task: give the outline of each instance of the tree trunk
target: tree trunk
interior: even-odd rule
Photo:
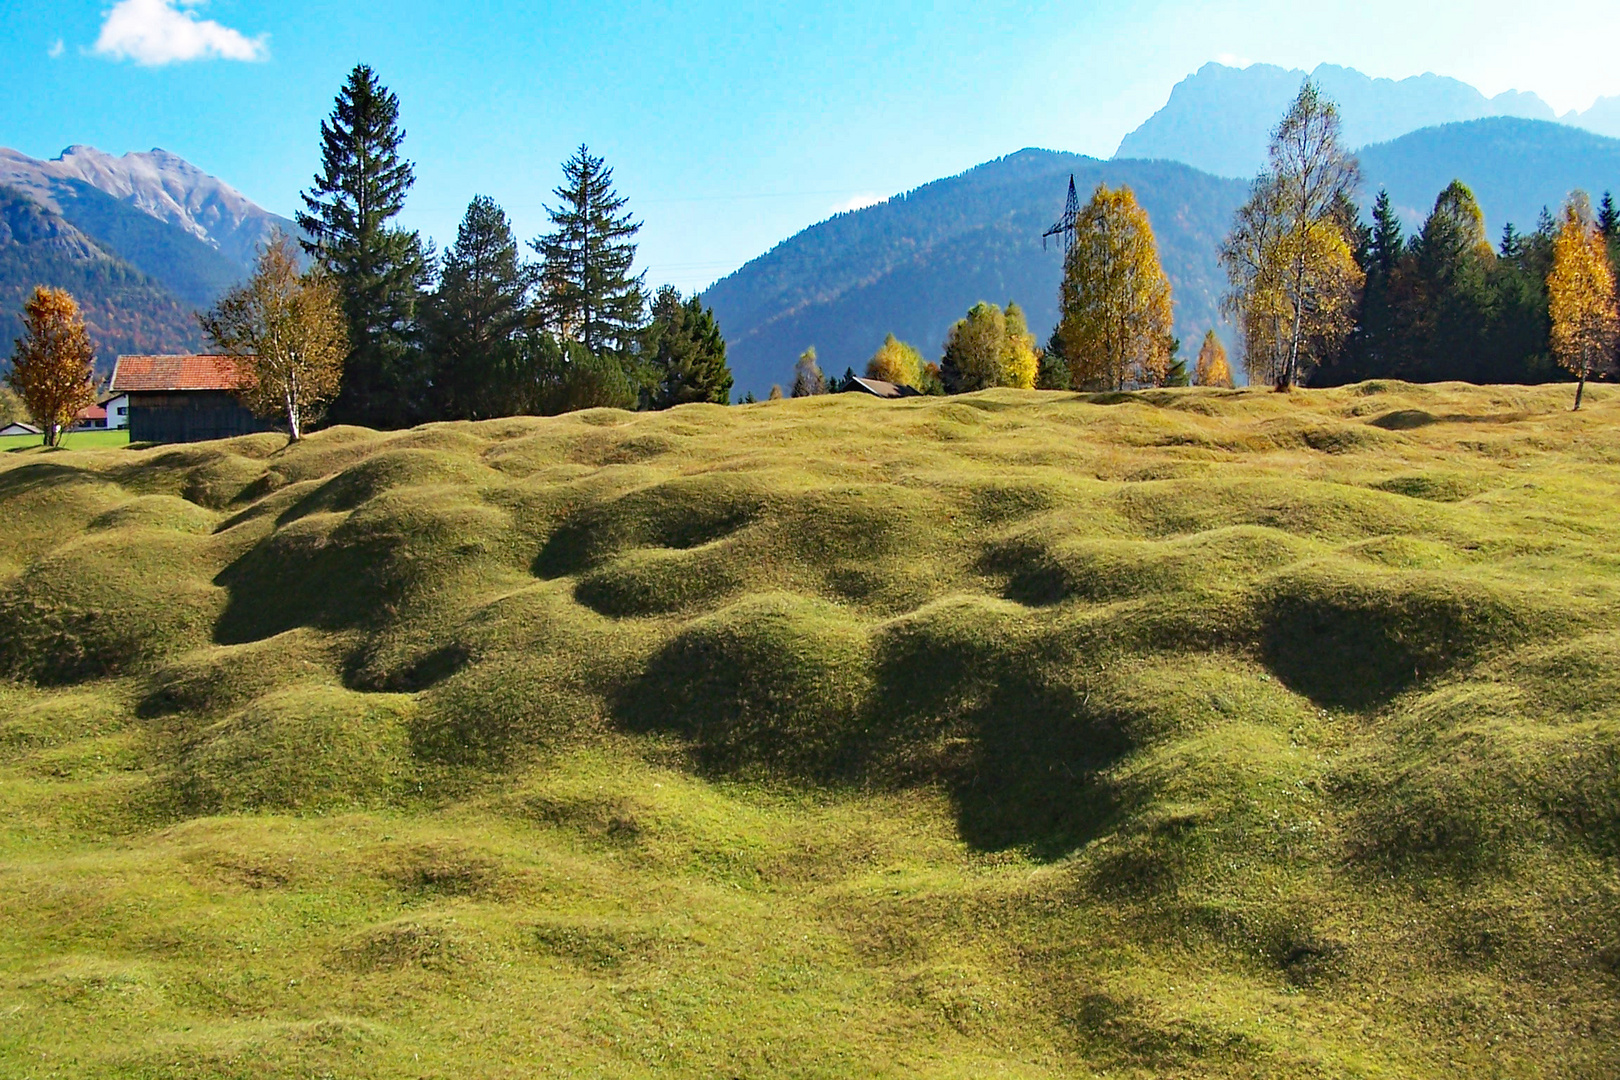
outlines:
[[[1572,411],[1577,411],[1580,409],[1584,390],[1584,386],[1586,379],[1586,371],[1584,370],[1580,373],[1574,405]]]

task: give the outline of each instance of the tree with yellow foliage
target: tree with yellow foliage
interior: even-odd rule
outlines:
[[[291,441],[296,442],[338,392],[349,347],[347,326],[334,279],[319,266],[301,274],[294,242],[284,233],[277,232],[261,251],[254,275],[244,284],[227,292],[201,320],[203,328],[221,352],[242,362],[242,381],[236,393],[254,413],[286,419]]]
[[[44,445],[58,446],[63,430],[70,426],[81,410],[95,404],[93,350],[79,307],[66,290],[37,286],[24,305],[23,336],[16,340],[7,382],[16,391],[33,420],[42,428]]]
[[[1359,180],[1359,165],[1342,145],[1340,117],[1336,105],[1320,93],[1315,83],[1308,80],[1271,138],[1268,169],[1253,182],[1250,200],[1237,212],[1232,233],[1221,247],[1220,258],[1232,287],[1225,305],[1244,333],[1245,361],[1252,382],[1267,378],[1280,391],[1298,383],[1309,368],[1337,351],[1354,326],[1355,302],[1364,281],[1347,237],[1341,211]]]
[[[1551,322],[1551,345],[1560,364],[1579,377],[1574,409],[1580,409],[1586,378],[1611,366],[1620,325],[1616,312],[1615,281],[1604,238],[1592,221],[1590,204],[1585,194],[1577,191],[1565,205],[1562,225],[1554,243],[1552,268],[1547,281]]]
[[[891,332],[868,363],[866,369],[866,377],[914,388],[919,387],[924,360],[914,347],[898,340]]]
[[[1025,317],[1017,304],[1010,302],[1005,310],[992,303],[979,302],[948,331],[940,368],[940,377],[948,393],[962,393],[1002,386],[1027,389],[1033,388],[1038,368],[1038,358],[1034,336],[1028,331]],[[925,370],[922,381],[928,383],[929,377]]]
[[[1194,385],[1207,387],[1232,388],[1234,384],[1224,346],[1212,328],[1207,332],[1198,356],[1193,381]]]
[[[1100,183],[1076,220],[1076,238],[1067,255],[1059,299],[1060,320],[1056,336],[1062,353],[1069,361],[1072,386],[1077,389],[1089,386],[1123,390],[1128,384],[1161,385],[1171,365],[1172,290],[1161,265],[1150,221],[1129,187],[1112,189]]]
[[[1001,385],[1022,389],[1034,389],[1039,367],[1039,353],[1034,335],[1028,330],[1026,318],[1019,305],[1010,301],[1005,309],[1006,337]]]

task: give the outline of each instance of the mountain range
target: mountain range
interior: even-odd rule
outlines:
[[[1509,91],[1490,97],[1456,79],[1428,74],[1397,80],[1374,78],[1349,68],[1324,63],[1310,72],[1265,64],[1236,67],[1210,62],[1175,86],[1166,105],[1123,139],[1114,157],[1175,160],[1220,176],[1251,177],[1264,167],[1269,133],[1290,105],[1305,78],[1313,79],[1340,108],[1345,140],[1353,147],[1386,142],[1421,128],[1499,116],[1560,122],[1611,137],[1620,137],[1620,97],[1599,99],[1589,110],[1557,116],[1551,106],[1533,93]]]
[[[772,383],[787,383],[797,354],[813,344],[825,371],[858,370],[890,331],[937,359],[949,326],[974,302],[1015,300],[1025,307],[1030,327],[1042,340],[1054,324],[1062,260],[1055,250],[1042,250],[1041,233],[1061,215],[1068,176],[1073,173],[1083,198],[1098,181],[1130,185],[1152,220],[1165,269],[1173,287],[1176,334],[1194,341],[1210,328],[1225,330],[1218,303],[1226,285],[1215,255],[1248,185],[1166,160],[1093,159],[1031,148],[860,211],[836,216],[785,241],[705,291],[725,333],[738,393],[764,394]],[[1552,121],[1499,117],[1430,127],[1362,150],[1364,207],[1385,187],[1409,228],[1421,226],[1439,192],[1456,177],[1474,187],[1493,233],[1509,220],[1524,232],[1533,228],[1543,206],[1555,211],[1570,190],[1620,190],[1620,141]]]
[[[229,186],[174,154],[159,149],[116,157],[87,146],[71,146],[54,160],[40,160],[0,147],[0,342],[8,342],[21,331],[17,315],[24,297],[39,282],[71,289],[84,310],[101,369],[109,368],[117,353],[192,349],[202,344],[193,312],[205,307],[249,272],[258,247],[277,228],[293,231],[294,223],[263,210]]]
[[[789,382],[794,360],[805,347],[816,346],[825,370],[859,369],[890,331],[936,358],[950,324],[978,300],[1019,302],[1042,340],[1054,324],[1062,254],[1041,235],[1060,215],[1071,174],[1084,197],[1099,182],[1130,185],[1150,215],[1175,298],[1176,333],[1191,341],[1223,325],[1218,304],[1225,287],[1215,253],[1247,188],[1247,170],[1306,73],[1256,65],[1243,69],[1207,65],[1175,88],[1168,104],[1124,141],[1111,161],[1040,149],[1023,150],[866,208],[836,215],[788,239],[703,291],[726,336],[738,395]],[[103,369],[120,352],[182,350],[202,344],[193,314],[247,274],[257,246],[276,228],[295,228],[184,160],[162,150],[116,156],[76,145],[49,162],[0,148],[0,348],[17,334],[20,302],[36,282],[68,287],[83,305]],[[1543,207],[1555,209],[1573,187],[1596,194],[1620,185],[1620,141],[1579,127],[1620,129],[1620,99],[1604,99],[1587,112],[1558,120],[1534,94],[1486,96],[1458,81],[1429,75],[1395,82],[1325,65],[1312,73],[1341,102],[1347,136],[1361,147],[1364,207],[1383,186],[1410,228],[1419,226],[1440,190],[1456,177],[1474,187],[1494,234],[1507,220],[1528,232]]]

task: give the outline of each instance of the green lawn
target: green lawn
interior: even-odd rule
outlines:
[[[0,1075],[26,1077],[1609,1077],[1620,1071],[1620,391],[1597,386],[1573,415],[1570,389],[1382,384],[1293,393],[1188,390],[1098,396],[1014,391],[889,403],[853,395],[642,414],[601,411],[379,433],[336,427],[290,447],[275,434],[183,447],[16,452],[0,463]]]
[[[61,444],[63,449],[83,449],[126,446],[130,440],[127,428],[109,431],[74,431],[65,433]],[[42,446],[42,436],[14,435],[0,437],[0,451],[9,451]]]

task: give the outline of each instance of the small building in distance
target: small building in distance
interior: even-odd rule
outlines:
[[[921,396],[921,392],[910,386],[869,378],[853,377],[853,389],[857,392],[863,392],[879,398],[894,399],[916,396]]]
[[[108,423],[108,414],[106,408],[98,404],[85,407],[77,413],[73,422],[70,426],[70,430],[101,430],[106,428]]]
[[[21,435],[38,436],[42,434],[41,429],[34,425],[23,421],[13,421],[0,428],[0,436],[16,436]]]
[[[237,358],[220,355],[119,355],[110,388],[114,395],[128,395],[128,424],[131,442],[177,443],[211,440],[270,430],[272,426],[249,411],[235,395],[240,379]]]
[[[105,397],[100,403],[106,411],[106,428],[111,429],[123,429],[128,427],[128,394],[117,394]]]

